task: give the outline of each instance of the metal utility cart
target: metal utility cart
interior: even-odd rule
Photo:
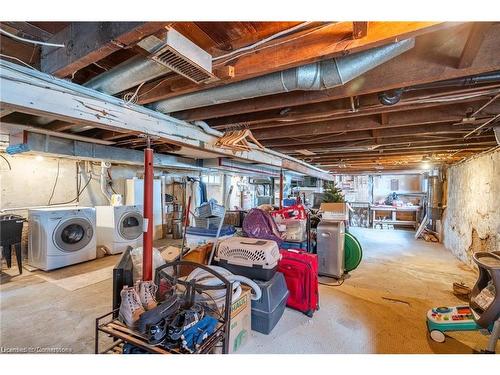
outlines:
[[[203,343],[194,353],[190,353],[182,349],[167,349],[159,345],[153,345],[149,344],[146,337],[140,333],[124,325],[121,321],[114,317],[118,315],[118,309],[112,311],[97,318],[95,324],[95,354],[121,354],[124,343],[129,343],[140,348],[149,353],[157,354],[204,354],[213,353],[216,348],[220,347],[223,355],[228,352],[231,309],[232,293],[232,287],[230,282],[221,275],[209,267],[193,262],[181,260],[166,264],[160,267],[156,271],[155,282],[158,286],[164,280],[168,281],[173,288],[178,284],[182,285],[186,288],[194,288],[194,292],[198,293],[202,293],[208,290],[226,290],[225,301],[223,312],[219,316],[215,316],[219,323],[216,329]],[[184,281],[179,279],[180,272],[182,267],[187,267],[200,268],[212,274],[222,282],[222,284],[213,286]],[[112,339],[112,343],[103,348],[101,339],[103,335]],[[173,273],[169,274],[165,270],[170,267],[173,268]]]

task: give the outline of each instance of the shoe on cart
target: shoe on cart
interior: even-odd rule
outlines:
[[[153,309],[157,306],[157,302],[155,296],[158,288],[153,281],[136,281],[136,290],[139,296],[141,304],[146,311]]]
[[[125,323],[129,328],[134,328],[141,314],[145,312],[140,300],[139,296],[135,288],[133,287],[124,286],[120,294],[121,298],[121,302],[119,312],[119,316],[123,323]]]

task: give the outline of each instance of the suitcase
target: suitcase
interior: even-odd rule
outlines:
[[[314,311],[319,310],[318,268],[318,264],[317,255],[308,253],[297,249],[280,249],[282,257],[278,264],[278,271],[284,274],[287,286],[290,293],[287,302],[287,306],[300,311],[312,318]]]

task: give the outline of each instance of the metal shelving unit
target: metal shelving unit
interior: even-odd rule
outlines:
[[[124,343],[129,343],[140,348],[150,353],[161,354],[204,354],[213,353],[216,348],[220,346],[222,350],[222,354],[228,353],[232,294],[232,287],[230,282],[217,272],[205,265],[189,261],[180,260],[168,263],[156,269],[155,280],[156,285],[160,285],[161,280],[165,280],[175,289],[176,285],[180,284],[187,288],[193,288],[193,292],[203,293],[209,290],[226,290],[225,296],[224,311],[218,316],[212,316],[220,322],[215,330],[194,353],[188,351],[183,349],[168,349],[160,345],[153,345],[149,344],[146,337],[140,333],[128,327],[116,318],[119,308],[97,318],[95,324],[95,354],[118,353],[122,353],[122,348]],[[200,268],[210,273],[220,280],[223,284],[211,286],[200,284],[195,281],[187,282],[179,279],[180,273],[182,267],[187,267]],[[104,336],[112,339],[112,344],[101,349],[101,337]],[[173,267],[173,272],[169,274],[164,270],[169,267]],[[189,296],[195,293],[188,293]]]

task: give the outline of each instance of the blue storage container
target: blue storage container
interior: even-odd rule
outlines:
[[[284,241],[280,246],[280,248],[285,249],[296,249],[307,250],[307,241],[297,242],[286,242]]]
[[[283,206],[286,207],[292,206],[296,204],[296,199],[294,198],[287,198],[283,199]]]
[[[262,297],[258,300],[252,300],[251,325],[252,330],[254,330],[264,334],[269,334],[273,329],[281,318],[284,312],[289,294],[284,276],[281,272],[276,272],[272,278],[268,281],[253,280],[258,284],[262,291]]]
[[[196,236],[212,237],[216,237],[218,228],[219,227],[213,226],[208,227],[210,228],[192,227],[191,226],[186,228],[186,233],[189,234]],[[233,226],[229,225],[223,225],[220,232],[220,237],[224,236],[233,235],[236,231],[236,230]]]

